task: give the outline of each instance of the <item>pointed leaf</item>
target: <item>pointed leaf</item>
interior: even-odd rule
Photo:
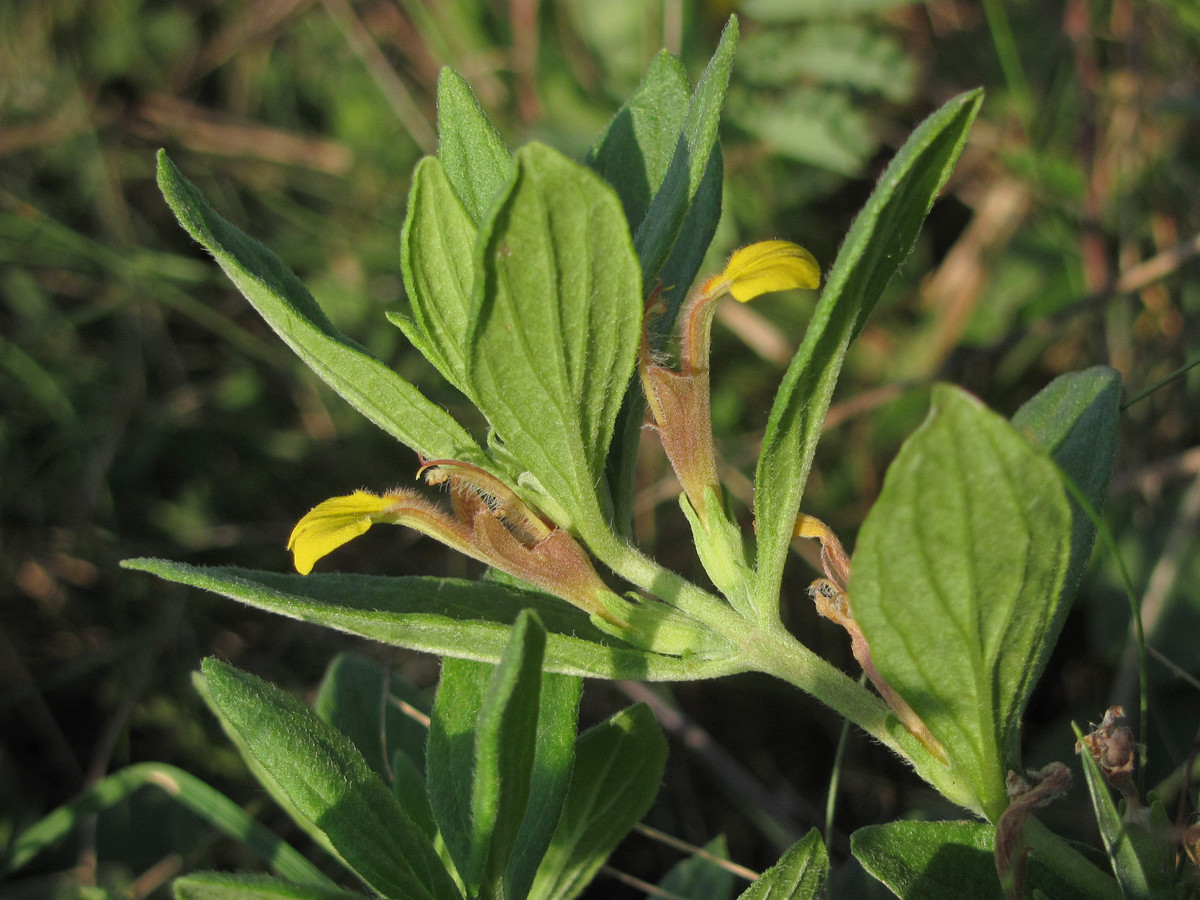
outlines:
[[[443,662],[441,675],[430,721],[426,784],[431,808],[447,850],[462,878],[467,878],[472,846],[472,792],[475,776],[475,734],[479,717],[495,667],[484,662],[447,658]],[[468,883],[468,893],[475,893]]]
[[[149,572],[167,580],[209,590],[251,606],[390,644],[452,657],[498,662],[509,637],[510,628],[522,608],[534,609],[549,628],[546,663],[549,671],[594,677],[648,680],[691,680],[746,670],[737,650],[704,632],[710,643],[694,646],[687,655],[673,656],[635,648],[598,629],[585,613],[551,596],[498,583],[424,577],[395,578],[355,575],[293,575],[242,569],[196,567],[164,560],[125,560],[124,567]]]
[[[176,900],[362,900],[362,895],[330,887],[300,886],[280,879],[257,875],[235,875],[226,873],[203,872],[191,874],[177,879],[171,885]]]
[[[579,528],[608,528],[596,492],[612,436],[616,415],[633,370],[639,336],[642,306],[638,266],[618,197],[594,173],[547,147],[531,143],[517,153],[515,171],[502,201],[494,209],[481,234],[482,296],[470,340],[470,378],[477,403],[509,451],[524,464],[548,494],[563,505]]]
[[[437,834],[437,826],[429,799],[424,774],[406,751],[398,749],[392,754],[391,763],[393,778],[392,789],[397,801],[426,837],[433,841]]]
[[[639,84],[614,117],[588,154],[588,162],[617,192],[631,228],[641,222],[661,184],[676,150],[688,106],[690,89],[685,69],[680,60],[663,49],[653,59]]]
[[[582,691],[582,678],[547,672],[542,676],[542,688],[537,724],[537,743],[531,776],[528,807],[505,875],[506,897],[523,897],[527,895],[541,861],[549,846],[561,814],[571,780],[577,735],[578,708]]]
[[[471,308],[471,291],[476,272],[472,263],[477,233],[475,225],[452,186],[441,163],[434,157],[425,157],[414,170],[406,218],[401,237],[401,264],[405,286],[411,303],[412,318],[396,317],[392,320],[450,382],[467,394],[465,341]]]
[[[577,896],[595,875],[614,848],[650,807],[658,791],[666,759],[667,743],[648,707],[639,704],[622,711],[581,735],[577,745],[575,766],[561,819],[529,893],[530,900],[564,900]]]
[[[642,288],[647,292],[651,289],[675,247],[687,215],[706,175],[717,142],[718,126],[738,38],[738,23],[736,17],[731,16],[715,52],[694,91],[670,165],[657,192],[636,232],[635,243],[642,268]]]
[[[755,480],[755,508],[758,536],[757,602],[764,616],[774,616],[794,524],[824,418],[848,345],[861,329],[888,281],[912,248],[926,214],[954,166],[982,100],[982,93],[976,90],[953,99],[924,121],[914,132],[885,171],[870,199],[856,218],[832,268],[802,344],[788,368],[772,405]]]
[[[437,93],[438,158],[444,166],[450,182],[474,222],[479,225],[508,176],[510,155],[491,121],[481,107],[466,81],[455,70],[445,67],[439,74]]]
[[[419,391],[336,330],[304,286],[276,255],[217,215],[193,184],[186,180],[162,150],[158,157],[158,184],[177,219],[189,234],[209,251],[237,287],[272,328],[311,369],[358,410],[385,431],[427,456],[458,459],[485,466],[487,461],[475,441],[444,410],[427,400]]]
[[[739,900],[815,900],[822,896],[822,890],[829,871],[829,858],[819,832],[815,827],[802,839],[791,846],[770,869],[763,873],[759,879],[740,895]]]
[[[1046,639],[1054,620],[1070,552],[1070,511],[1056,466],[1007,423],[964,392],[947,386],[935,387],[930,417],[904,445],[888,471],[882,492],[863,525],[853,557],[849,594],[853,614],[861,627],[880,675],[905,699],[946,750],[952,765],[972,787],[982,810],[993,822],[1008,804],[1004,781],[1009,769],[1020,771],[1019,732],[1021,715],[1039,672]]]
[[[430,843],[403,810],[346,737],[318,717],[296,698],[252,675],[211,658],[202,663],[207,699],[262,781],[277,795],[282,795],[305,829],[323,834],[329,845],[364,882],[387,897],[457,898],[461,896]]]

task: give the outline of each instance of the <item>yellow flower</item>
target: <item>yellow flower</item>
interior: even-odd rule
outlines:
[[[715,295],[727,293],[740,302],[747,302],[763,294],[790,289],[816,289],[820,283],[820,268],[811,253],[799,245],[784,240],[773,240],[755,243],[736,250],[730,257],[724,270],[705,283],[706,292]]]

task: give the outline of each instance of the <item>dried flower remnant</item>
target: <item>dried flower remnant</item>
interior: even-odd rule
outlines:
[[[364,491],[329,499],[316,506],[297,523],[287,543],[299,573],[308,574],[318,560],[377,524],[398,524],[411,527],[475,559],[528,582],[618,626],[626,624],[615,618],[603,599],[611,593],[596,572],[585,550],[566,532],[541,518],[504,483],[478,467],[450,460],[425,461],[419,471],[430,485],[446,484],[450,491],[452,514],[410,489],[398,489],[379,495]]]
[[[1006,790],[1009,797],[1009,805],[997,823],[994,852],[996,868],[1007,897],[1018,899],[1024,897],[1025,872],[1028,853],[1023,836],[1025,823],[1034,809],[1043,806],[1065,794],[1071,785],[1072,777],[1069,768],[1061,762],[1052,762],[1040,770],[1026,772],[1024,777],[1015,772],[1009,772],[1006,778]]]
[[[1127,815],[1137,812],[1142,805],[1134,781],[1138,747],[1129,727],[1117,724],[1125,718],[1124,707],[1114,705],[1106,711],[1101,723],[1077,743],[1075,748],[1077,753],[1086,747],[1109,785],[1121,794],[1127,805]]]
[[[948,762],[945,750],[912,708],[882,677],[874,664],[866,639],[852,614],[847,588],[850,575],[850,561],[840,541],[827,525],[815,517],[800,512],[794,527],[793,538],[815,539],[820,542],[822,567],[826,577],[815,580],[808,590],[819,614],[844,628],[850,637],[852,653],[882,697],[912,735],[933,755],[944,764]]]
[[[724,270],[702,281],[689,294],[680,313],[680,367],[678,371],[654,361],[649,338],[655,305],[655,294],[651,296],[643,329],[639,369],[653,424],[659,432],[666,453],[688,499],[703,524],[709,523],[704,490],[712,489],[720,496],[712,432],[710,382],[711,325],[718,301],[727,295],[743,303],[767,293],[791,289],[815,289],[820,283],[820,268],[807,250],[791,242],[776,240],[756,243],[733,252]]]

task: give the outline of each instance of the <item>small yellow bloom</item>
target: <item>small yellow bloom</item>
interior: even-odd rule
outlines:
[[[790,289],[816,289],[820,283],[820,268],[812,254],[802,247],[789,241],[772,240],[755,243],[734,251],[723,271],[709,280],[705,287],[714,294],[726,292],[739,302],[747,302],[763,294]]]
[[[357,491],[350,495],[330,498],[317,505],[298,522],[290,535],[287,546],[293,554],[297,572],[308,575],[317,561],[339,547],[364,533],[384,516],[394,504],[395,500],[363,491]]]

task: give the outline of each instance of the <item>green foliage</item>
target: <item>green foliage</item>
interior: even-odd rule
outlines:
[[[1008,771],[1019,768],[1019,729],[1022,715],[1038,673],[1036,667],[1055,616],[1069,558],[1071,517],[1056,468],[1003,420],[960,391],[938,387],[928,421],[903,447],[858,538],[851,586],[855,611],[882,677],[900,693],[947,751],[952,764],[971,785],[979,809],[994,823],[1007,804],[1004,781]]]
[[[156,749],[251,797],[219,735],[203,735],[178,679],[156,677],[208,648],[294,685],[314,683],[330,651],[306,630],[262,628],[230,604],[189,606],[146,579],[115,578],[118,551],[137,569],[350,634],[447,656],[434,716],[438,750],[426,772],[425,731],[394,702],[428,709],[425,698],[363,657],[340,655],[326,672],[312,711],[240,671],[209,662],[208,697],[254,773],[315,842],[387,894],[573,897],[652,799],[662,778],[661,736],[640,707],[575,740],[579,677],[696,680],[757,668],[831,705],[953,802],[998,819],[1007,770],[1021,771],[1020,722],[1038,679],[1116,655],[1127,621],[1105,616],[1115,562],[1086,575],[1113,468],[1118,417],[1126,424],[1114,530],[1148,596],[1146,630],[1160,652],[1185,647],[1192,612],[1161,573],[1191,571],[1189,499],[1172,490],[1172,455],[1196,443],[1191,384],[1180,380],[1122,413],[1116,369],[1088,366],[1103,353],[1138,390],[1194,357],[1197,293],[1179,277],[1198,194],[1186,102],[1163,92],[1196,40],[1181,4],[1159,4],[1131,30],[1119,16],[1070,23],[989,2],[986,20],[927,18],[883,2],[743,3],[707,63],[690,48],[719,40],[701,5],[569,2],[528,16],[471,0],[371,9],[322,4],[275,21],[240,1],[209,13],[123,0],[96,11],[54,0],[1,11],[5,169],[0,178],[0,376],[4,392],[1,572],[13,586],[14,679],[0,708],[25,716],[0,753],[8,876],[60,870],[53,895],[140,893],[172,836],[165,824],[140,841],[137,786],[155,784],[241,847],[185,856],[273,868],[275,877],[190,874],[175,882],[176,896],[349,897],[289,846],[277,810],[261,821],[171,767],[125,767],[29,827],[87,777]],[[784,298],[727,320],[753,351],[716,329],[711,407],[722,480],[706,496],[727,515],[657,515],[655,454],[638,454],[645,409],[633,371],[646,301],[664,309],[647,338],[658,363],[669,358],[671,326],[697,273],[749,238],[800,238],[833,266],[815,312]],[[495,527],[532,551],[547,528],[572,541],[610,588],[592,616],[528,585],[431,558],[426,546],[377,542],[339,551],[337,566],[381,575],[277,575],[287,523],[320,496],[405,478],[388,435],[429,457],[458,459],[500,480],[494,494],[452,482],[449,507],[495,513]],[[1031,818],[1026,834],[1031,896],[1165,896],[1178,890],[1161,804],[1122,815],[1084,759],[1114,881]],[[785,630],[779,602],[804,590],[784,569],[801,500],[845,535],[862,523],[846,602],[880,677],[916,710],[948,755],[944,765],[885,702],[838,669],[837,648],[789,602]],[[900,896],[994,895],[991,825],[903,822],[853,834],[859,859]],[[172,148],[157,169],[170,209],[302,361],[385,433],[376,436],[286,361],[152,199],[148,141]],[[744,896],[816,896],[829,867],[815,832],[791,848]],[[1063,756],[1066,717],[1096,714],[1060,682],[1023,733],[1027,757]],[[749,742],[774,729],[785,749],[818,726],[766,693],[739,703],[736,728]],[[1049,381],[1007,424],[962,392],[934,387],[934,412],[883,476],[932,380],[955,381],[1006,411]],[[906,141],[846,235],[879,155],[958,86],[989,85],[941,107]],[[664,883],[687,895],[729,892],[725,874],[689,859]],[[1175,689],[1151,698],[1167,740],[1186,741]],[[869,407],[882,384],[902,400],[817,436],[845,414],[840,397]],[[1072,837],[1086,826],[1078,792],[1046,818]],[[845,780],[850,810],[874,809],[875,778]],[[947,180],[977,112],[989,123],[952,182]],[[753,497],[738,475],[754,458],[769,407]],[[790,363],[772,404],[776,374],[752,354]],[[721,795],[713,791],[705,826],[724,825]],[[1076,635],[1047,666],[1071,611]],[[928,804],[896,781],[905,812]],[[803,758],[806,780],[821,778],[819,759]]]

